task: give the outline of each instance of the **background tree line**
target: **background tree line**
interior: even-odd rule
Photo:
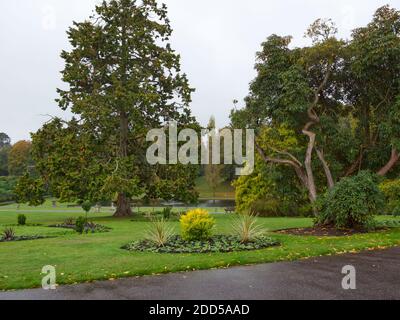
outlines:
[[[15,200],[14,190],[18,177],[23,176],[27,171],[34,172],[34,167],[31,153],[32,145],[30,141],[19,141],[13,145],[9,136],[5,133],[0,133],[0,202],[3,202]]]

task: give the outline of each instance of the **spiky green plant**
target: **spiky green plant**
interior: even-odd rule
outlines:
[[[167,222],[162,218],[162,219],[152,221],[149,228],[148,229],[146,235],[146,239],[156,244],[157,246],[162,247],[170,240],[173,235],[173,230]]]
[[[11,228],[8,228],[4,229],[2,236],[2,240],[5,241],[11,241],[15,239],[15,233],[13,229]]]
[[[242,243],[246,243],[251,242],[258,238],[264,234],[264,230],[257,222],[257,217],[251,214],[239,214],[235,219],[232,226],[234,234],[240,238]]]

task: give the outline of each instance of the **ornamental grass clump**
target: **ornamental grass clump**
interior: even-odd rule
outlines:
[[[172,227],[170,227],[167,221],[162,218],[163,219],[151,221],[152,222],[148,230],[147,229],[146,239],[151,242],[155,244],[159,247],[164,247],[172,237],[173,235],[173,231]]]
[[[15,239],[16,238],[15,231],[11,228],[5,228],[2,234],[1,240],[4,241],[11,241]]]
[[[251,214],[241,214],[236,217],[232,227],[234,234],[239,237],[242,243],[247,243],[252,242],[263,236],[264,232],[263,228],[257,223],[257,217]]]
[[[187,241],[197,241],[206,240],[210,238],[213,230],[215,226],[215,221],[207,211],[203,209],[196,209],[188,212],[180,218],[180,222],[182,234],[182,238]]]

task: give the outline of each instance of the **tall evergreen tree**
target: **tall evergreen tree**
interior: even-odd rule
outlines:
[[[154,168],[148,165],[145,157],[147,145],[145,138],[148,130],[161,127],[168,121],[177,121],[178,125],[185,126],[194,123],[189,108],[192,90],[189,85],[186,75],[181,72],[180,59],[168,42],[172,32],[165,5],[158,5],[155,0],[110,0],[97,6],[94,15],[82,23],[75,22],[68,32],[71,47],[71,51],[63,51],[61,55],[65,62],[62,78],[67,85],[67,89],[58,89],[59,96],[58,103],[63,110],[70,109],[75,116],[71,122],[65,123],[59,119],[54,119],[33,136],[34,154],[38,169],[49,186],[53,194],[65,200],[75,199],[96,201],[106,197],[115,197],[117,201],[116,217],[132,215],[130,200],[132,196],[140,196],[146,193],[149,181],[156,183],[160,181]],[[187,192],[192,191],[193,185],[190,181],[180,179],[181,183],[188,185]]]

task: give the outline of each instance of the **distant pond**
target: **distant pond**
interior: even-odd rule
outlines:
[[[145,205],[136,203],[135,205],[139,205],[141,207],[150,207],[148,208],[157,207],[167,207],[169,206],[179,208],[212,208],[216,207],[221,208],[235,207],[236,205],[235,200],[223,199],[225,200],[212,200],[202,199],[204,200],[199,200],[198,204],[184,204],[186,203],[172,201],[168,202],[163,202],[153,203]]]
[[[163,206],[184,207],[203,207],[209,208],[216,207],[235,207],[236,205],[235,200],[199,200],[199,203],[197,205],[190,205],[182,203],[176,202],[166,202],[160,204]]]

